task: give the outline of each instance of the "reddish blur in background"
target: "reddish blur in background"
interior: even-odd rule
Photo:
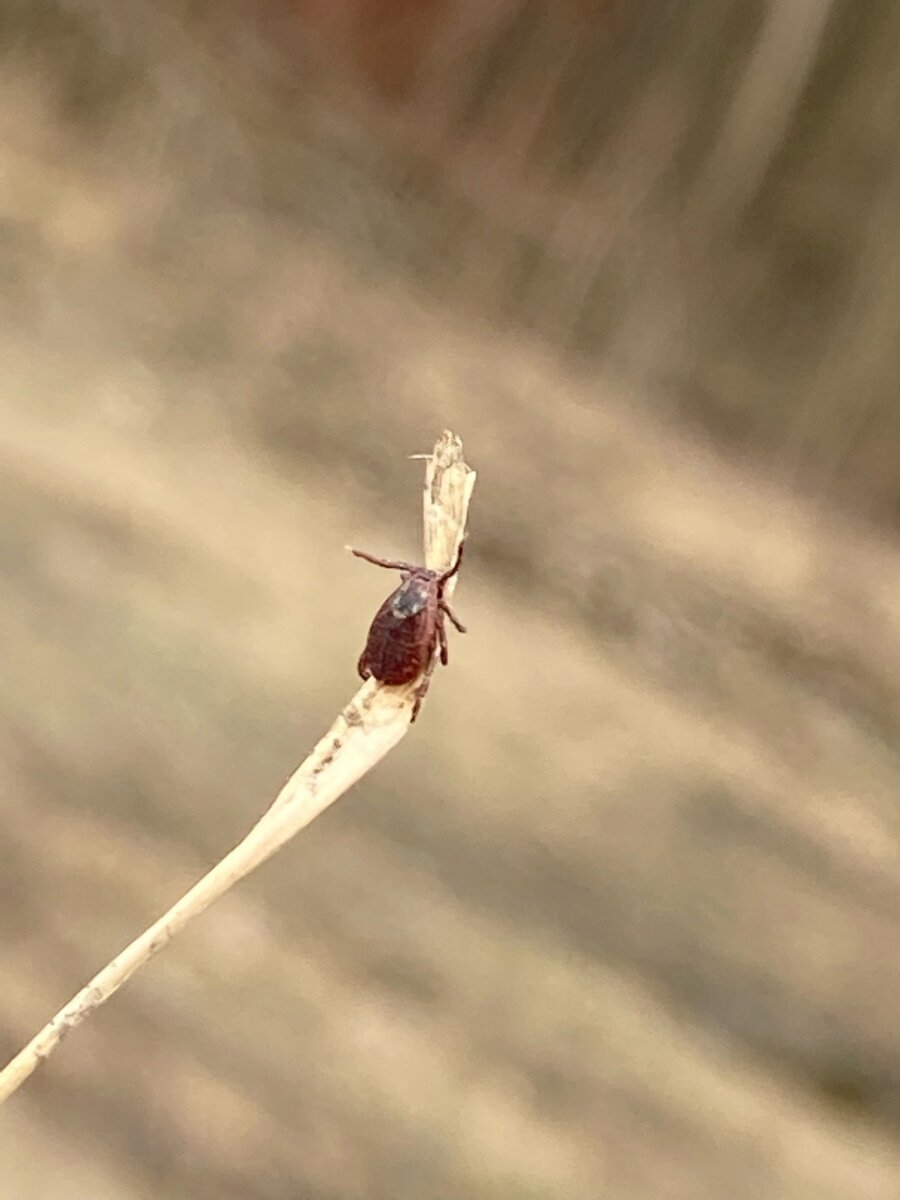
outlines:
[[[353,691],[361,639],[390,581],[345,554],[346,543],[400,559],[421,556],[419,453],[447,426],[461,434],[479,478],[456,609],[466,624],[410,738],[294,844],[205,916],[79,1030],[2,1110],[0,1191],[21,1200],[427,1200],[895,1200],[900,1193],[900,637],[900,408],[896,400],[900,315],[900,7],[877,0],[735,0],[231,2],[18,0],[0,17],[0,453],[3,667],[0,677],[0,1052],[10,1056],[61,1003],[242,836]]]

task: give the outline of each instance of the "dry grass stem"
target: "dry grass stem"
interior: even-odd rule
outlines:
[[[159,919],[133,941],[76,994],[0,1072],[0,1103],[12,1095],[66,1035],[124,984],[139,967],[161,950],[176,934],[239,881],[276,852],[371,769],[400,741],[409,727],[416,684],[388,688],[371,679],[362,686],[246,837]],[[463,461],[461,439],[445,431],[427,460],[424,500],[425,564],[442,570],[450,565],[465,533],[467,512],[476,474]]]

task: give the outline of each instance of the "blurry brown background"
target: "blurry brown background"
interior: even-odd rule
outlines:
[[[67,997],[243,834],[356,686],[354,667],[368,621],[391,581],[345,554],[347,542],[393,556],[418,557],[420,465],[406,461],[449,425],[480,474],[457,609],[464,621],[412,737],[292,846],[204,917],[67,1042],[1,1112],[0,1192],[15,1200],[390,1200],[895,1199],[900,1193],[900,761],[900,633],[898,330],[900,326],[900,7],[885,0],[618,0],[318,0],[242,3],[11,0],[0,17],[2,668],[0,675],[0,1052],[10,1056]]]

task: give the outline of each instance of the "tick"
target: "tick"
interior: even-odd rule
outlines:
[[[445,616],[461,634],[467,631],[452,612],[443,595],[446,582],[459,571],[463,553],[464,541],[459,547],[454,565],[443,573],[408,563],[382,559],[359,550],[351,550],[354,555],[376,565],[401,572],[402,582],[382,604],[371,623],[365,646],[358,662],[358,672],[363,679],[373,678],[389,686],[408,683],[421,676],[421,681],[416,691],[411,723],[415,721],[430,682],[439,649],[441,664],[448,663],[448,648],[445,624]]]

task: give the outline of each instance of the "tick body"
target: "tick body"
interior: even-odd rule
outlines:
[[[460,568],[464,542],[459,548],[455,562],[449,570],[441,573],[422,566],[381,559],[355,549],[351,553],[376,565],[401,571],[402,583],[383,603],[373,619],[358,666],[359,675],[364,679],[373,678],[389,686],[409,683],[421,676],[411,719],[415,721],[430,682],[438,651],[443,665],[449,660],[445,623],[445,617],[462,633],[465,629],[445,602],[443,594],[446,583]]]

